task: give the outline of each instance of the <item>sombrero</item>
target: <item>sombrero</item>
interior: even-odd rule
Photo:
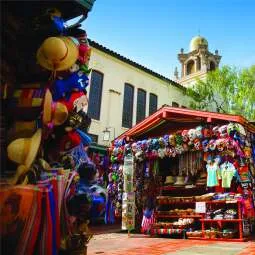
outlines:
[[[32,136],[35,132],[37,128],[37,122],[35,121],[16,121],[8,131],[7,134],[7,142],[9,143],[16,139],[21,138],[28,138]]]
[[[173,176],[167,176],[164,184],[173,184],[174,183],[174,179]]]
[[[39,128],[31,138],[20,138],[15,140],[9,144],[7,148],[8,158],[12,161],[20,165],[24,165],[27,169],[29,169],[35,158],[39,149],[40,144],[41,142],[42,130],[40,129]]]
[[[52,100],[52,96],[51,92],[47,89],[45,96],[44,102],[43,113],[43,122],[46,126],[48,123],[52,123],[54,126],[58,126],[61,125],[67,120],[68,116],[68,112],[67,107],[63,104],[59,102],[54,103]]]
[[[42,170],[48,171],[52,169],[49,163],[43,159],[41,158],[40,157],[39,162],[40,166],[44,169]]]
[[[184,177],[182,176],[177,176],[176,179],[176,183],[175,181],[174,186],[184,186],[185,185],[184,181]]]
[[[75,38],[71,37],[65,37],[62,36],[58,37],[49,37],[45,40],[44,41],[40,47],[37,52],[37,60],[39,64],[43,67],[48,70],[55,71],[61,71],[69,69],[76,61],[78,58],[79,53],[78,50],[79,43],[78,42]]]
[[[8,183],[12,185],[14,185],[18,183],[19,178],[23,175],[28,172],[29,169],[24,165],[19,165],[14,176],[15,177],[13,177],[9,179],[8,178]],[[28,180],[25,176],[24,182],[23,180],[22,185],[26,185]]]

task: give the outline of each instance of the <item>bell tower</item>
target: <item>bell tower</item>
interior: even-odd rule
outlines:
[[[181,77],[175,80],[179,83],[186,87],[190,87],[195,83],[197,78],[204,79],[209,71],[215,70],[219,65],[221,58],[218,53],[217,49],[213,55],[208,49],[208,41],[204,37],[196,36],[191,39],[189,52],[185,53],[183,47],[178,55],[178,59],[181,64]],[[175,69],[175,74],[177,71]]]

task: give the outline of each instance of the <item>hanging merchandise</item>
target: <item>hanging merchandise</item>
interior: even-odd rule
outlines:
[[[21,176],[26,174],[27,170],[28,171],[36,157],[38,152],[41,141],[42,132],[39,128],[34,135],[30,138],[20,138],[15,140],[8,145],[7,150],[8,155],[9,159],[18,164],[19,164],[16,171],[15,175],[13,178],[9,179],[9,183],[12,184],[17,184]]]
[[[133,184],[134,167],[133,156],[129,155],[126,155],[124,159],[123,171],[124,183],[123,189],[122,208],[122,229],[125,230],[129,230],[129,231],[135,228],[135,194]]]
[[[32,186],[13,186],[9,187],[3,188],[0,191],[0,209],[0,219],[1,225],[0,230],[2,243],[1,251],[5,254],[28,254],[33,254],[40,231],[40,227],[41,219],[44,216],[42,212],[42,194],[41,190]]]
[[[44,40],[44,41],[40,47],[37,52],[37,60],[40,65],[46,69],[52,71],[60,71],[69,69],[77,60],[78,58],[78,42],[75,38],[71,37],[65,37],[62,36],[58,37],[50,37]]]
[[[215,163],[212,157],[208,157],[207,159],[207,163],[206,167],[207,171],[207,186],[210,187],[214,187],[219,185],[218,180],[219,170],[219,166],[216,161]]]
[[[251,147],[247,133],[241,125],[236,123],[229,123],[228,125],[216,126],[211,125],[198,126],[190,129],[178,130],[173,133],[158,137],[152,137],[138,141],[125,138],[115,140],[110,149],[112,166],[123,163],[124,158],[123,178],[124,184],[122,206],[122,223],[126,221],[128,208],[127,204],[128,194],[125,189],[130,190],[135,184],[135,206],[136,210],[135,225],[140,224],[142,233],[172,235],[176,237],[221,240],[231,239],[239,241],[245,240],[241,225],[245,218],[252,219],[254,211],[254,203],[251,191],[251,185],[253,165]],[[125,172],[125,167],[127,155],[134,158],[135,182],[130,182],[131,178]],[[233,228],[227,228],[229,222]],[[196,205],[203,209],[196,210]],[[123,230],[128,227],[122,225]],[[130,212],[134,208],[130,206]],[[153,193],[153,186],[156,187]]]
[[[56,101],[62,98],[66,98],[68,101],[73,91],[84,92],[86,93],[86,89],[89,84],[89,80],[87,76],[80,71],[79,71],[79,66],[77,66],[77,71],[79,72],[71,72],[69,76],[65,79],[56,79],[53,84],[53,97],[55,101]]]
[[[236,169],[233,164],[227,161],[220,165],[220,174],[222,181],[222,187],[225,188],[229,188],[231,187],[231,183],[234,176],[236,176],[237,172]]]
[[[63,104],[59,102],[53,102],[51,93],[47,88],[44,101],[43,114],[43,123],[49,127],[52,128],[52,127],[61,125],[66,121],[68,116],[68,112],[66,106]]]
[[[88,148],[92,142],[92,138],[87,134],[92,120],[87,114],[88,99],[87,92],[90,71],[89,62],[91,51],[85,30],[79,28],[88,11],[85,7],[77,8],[78,3],[69,3],[77,11],[82,12],[82,18],[70,27],[66,24],[64,18],[72,18],[74,12],[62,15],[61,11],[55,8],[47,8],[43,10],[49,4],[43,4],[39,9],[29,5],[36,13],[28,23],[23,16],[12,18],[19,23],[21,19],[30,32],[28,35],[30,39],[29,50],[22,47],[18,49],[25,50],[18,58],[25,60],[27,56],[28,63],[24,63],[26,72],[20,72],[17,79],[18,89],[12,87],[13,96],[5,97],[7,105],[7,110],[4,117],[9,117],[6,121],[10,127],[7,133],[7,142],[8,170],[14,174],[2,179],[2,187],[0,191],[0,197],[1,238],[4,242],[2,250],[5,254],[43,254],[51,255],[59,254],[61,250],[69,254],[85,253],[87,243],[92,236],[88,228],[89,222],[105,216],[107,192],[95,182],[98,172],[96,165],[93,169],[89,167],[92,163],[87,153]],[[36,55],[36,63],[29,74],[30,60]],[[40,82],[36,81],[24,84],[21,80],[29,80],[37,76]],[[116,170],[114,177],[117,182],[119,177]],[[60,10],[66,10],[65,5]]]

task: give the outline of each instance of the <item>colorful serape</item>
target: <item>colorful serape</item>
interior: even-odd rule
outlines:
[[[34,254],[34,249],[36,241],[38,236],[41,219],[41,201],[42,197],[39,189],[34,186],[30,185],[28,186],[17,186],[7,187],[0,190],[0,230],[2,247],[1,248],[1,254],[5,254],[12,255],[12,254],[27,255]]]

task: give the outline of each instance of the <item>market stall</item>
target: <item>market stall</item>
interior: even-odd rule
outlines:
[[[122,215],[122,228],[130,230],[135,228],[154,235],[167,235],[182,238],[233,241],[245,241],[254,234],[255,203],[254,181],[255,173],[255,126],[240,116],[199,111],[164,106],[155,113],[124,133],[114,141],[110,149],[111,155],[111,176],[116,176],[110,183],[108,190],[110,202],[115,211]],[[125,167],[130,159],[132,163]]]
[[[86,254],[86,244],[92,236],[88,227],[89,221],[101,214],[104,209],[107,195],[104,189],[95,183],[98,172],[97,166],[88,157],[88,150],[92,138],[87,134],[91,120],[86,111],[86,107],[88,103],[87,90],[90,75],[89,62],[91,49],[87,37],[86,31],[81,28],[81,23],[87,16],[93,5],[94,0],[83,0],[81,1],[69,1],[31,2],[9,1],[3,2],[3,8],[2,23],[4,24],[1,48],[1,160],[0,215],[1,254]],[[80,16],[77,22],[68,25],[67,20]]]

